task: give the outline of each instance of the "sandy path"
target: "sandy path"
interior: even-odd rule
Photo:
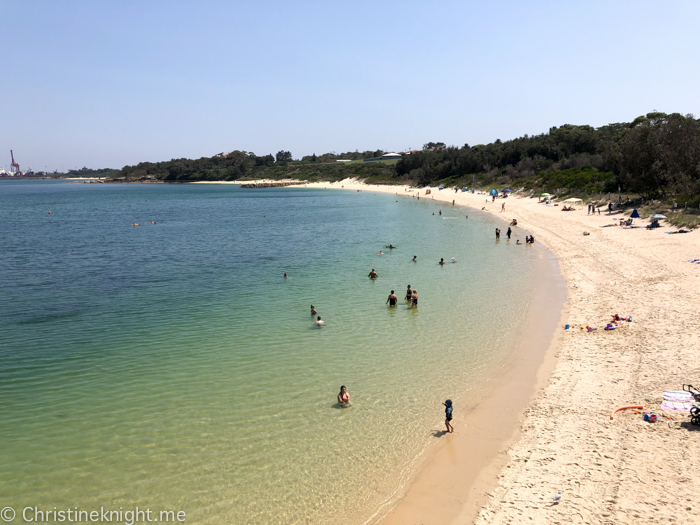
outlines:
[[[667,227],[652,231],[599,226],[613,223],[614,216],[587,216],[586,208],[564,213],[561,208],[537,203],[537,199],[511,197],[506,200],[506,213],[500,213],[502,200],[487,204],[485,196],[433,190],[433,199],[476,207],[468,213],[492,213],[508,219],[514,218],[557,255],[568,288],[569,322],[574,329],[565,332],[555,354],[556,363],[547,385],[538,392],[522,418],[519,437],[507,452],[508,461],[498,477],[497,487],[487,494],[475,495],[466,486],[461,503],[466,510],[475,498],[487,498],[477,517],[465,510],[460,515],[435,517],[441,506],[438,494],[431,508],[419,509],[408,523],[546,524],[553,523],[700,523],[698,492],[700,485],[700,427],[690,427],[686,414],[675,413],[684,426],[672,430],[665,420],[651,425],[633,411],[619,412],[613,422],[609,416],[611,410],[622,405],[647,404],[658,413],[662,390],[679,390],[684,382],[700,385],[700,350],[698,346],[700,323],[700,265],[685,262],[700,257],[700,230],[686,235],[666,235]],[[602,330],[612,314],[633,315],[631,326],[608,333]],[[407,195],[404,187],[371,187],[345,182],[318,186],[352,189],[361,188]],[[559,489],[564,494],[561,503],[551,506],[550,501]],[[587,323],[600,329],[590,334],[577,328]],[[514,228],[513,240],[524,237]]]

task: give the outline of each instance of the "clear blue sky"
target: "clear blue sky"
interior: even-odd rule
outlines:
[[[410,1],[278,1],[219,2],[205,1],[32,1],[0,0],[2,79],[0,83],[0,167],[8,168],[11,148],[23,168],[117,167],[138,162],[200,157],[237,149],[263,154],[289,149],[296,158],[313,153],[371,149],[400,150],[434,140],[462,146],[542,132],[564,123],[600,125],[631,120],[652,110],[700,114],[700,4],[697,0],[469,1],[414,2]]]

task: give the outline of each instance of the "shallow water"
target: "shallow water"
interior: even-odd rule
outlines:
[[[144,508],[185,510],[188,521],[200,523],[361,523],[397,495],[443,427],[443,399],[455,399],[455,422],[459,422],[460,402],[503,362],[509,338],[523,327],[530,295],[548,278],[540,249],[509,242],[493,240],[494,220],[430,201],[365,192],[279,188],[260,190],[211,185],[90,185],[35,181],[1,181],[0,186],[0,228],[3,269],[0,273],[0,497],[15,507]],[[352,408],[338,409],[334,399],[342,383],[352,396]],[[407,283],[419,290],[419,308],[408,308],[403,298]],[[309,306],[314,305],[328,325],[319,329],[312,324]],[[391,288],[400,296],[398,308],[384,305]],[[372,267],[381,277],[373,281],[366,277]],[[438,266],[440,256],[458,263]]]

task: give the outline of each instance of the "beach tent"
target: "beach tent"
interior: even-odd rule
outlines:
[[[469,188],[467,187],[463,187],[462,190],[464,192],[468,192],[469,190]]]
[[[509,193],[513,191],[510,189],[504,189],[503,188],[502,193]]]
[[[651,219],[666,219],[668,218],[664,215],[660,214],[656,214],[651,216]]]
[[[637,210],[638,209],[634,209],[631,215],[629,216],[633,219],[641,217],[640,216]]]
[[[564,202],[575,203],[582,202],[582,199],[576,198],[570,198],[563,201]]]
[[[438,188],[439,190],[443,190],[444,189],[442,185],[439,185]]]
[[[499,192],[495,189],[493,189],[490,191],[490,195],[497,195],[498,193]]]

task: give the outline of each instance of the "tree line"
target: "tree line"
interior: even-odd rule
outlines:
[[[611,124],[597,128],[584,125],[566,125],[551,128],[547,133],[533,136],[528,135],[504,142],[499,140],[486,145],[432,148],[403,157],[396,165],[397,176],[424,185],[446,180],[515,185],[522,187],[564,185],[560,187],[594,191],[625,191],[638,193],[648,199],[677,195],[700,196],[700,119],[695,119],[693,115],[669,114],[655,112],[637,118],[633,122]]]
[[[640,117],[629,123],[615,123],[596,128],[586,125],[565,125],[551,128],[545,133],[482,145],[447,146],[444,142],[427,142],[421,150],[404,156],[394,165],[368,166],[375,163],[339,163],[338,160],[360,160],[379,157],[385,153],[382,149],[306,156],[296,161],[288,150],[261,156],[249,152],[236,150],[198,159],[178,159],[154,163],[147,162],[122,168],[117,176],[134,179],[155,178],[167,181],[269,179],[284,178],[337,180],[355,176],[379,182],[397,183],[408,182],[417,185],[505,185],[535,189],[566,188],[578,191],[623,191],[637,193],[648,199],[679,195],[689,197],[690,202],[700,199],[700,120],[691,115],[669,114],[654,112]]]

